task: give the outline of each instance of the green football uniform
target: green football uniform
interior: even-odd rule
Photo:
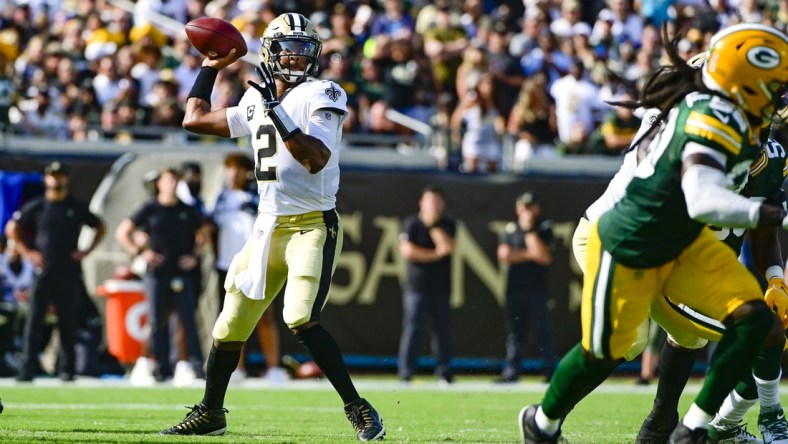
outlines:
[[[782,187],[788,172],[788,157],[782,145],[773,139],[768,139],[762,146],[761,154],[750,169],[749,180],[740,194],[746,197],[762,200],[774,205],[781,206],[785,204],[784,193]],[[717,236],[733,249],[737,255],[740,253],[744,238],[745,228],[727,228],[711,227]]]
[[[623,199],[612,209],[603,215],[599,222],[599,232],[603,249],[609,252],[617,262],[632,268],[652,268],[663,264],[675,258],[698,237],[705,224],[689,217],[681,184],[682,154],[687,144],[695,143],[719,152],[725,156],[724,170],[734,191],[741,191],[746,184],[750,167],[761,153],[757,132],[753,132],[739,109],[722,97],[695,92],[690,94],[677,106],[670,111],[666,124],[653,142],[648,157],[640,163]]]

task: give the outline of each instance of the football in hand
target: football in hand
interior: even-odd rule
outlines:
[[[224,57],[235,47],[238,57],[241,57],[247,53],[247,47],[244,39],[240,32],[230,23],[222,19],[207,17],[203,17],[191,21],[185,25],[185,30],[189,40],[194,47],[202,54],[212,59]]]

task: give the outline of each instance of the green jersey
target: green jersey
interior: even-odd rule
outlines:
[[[769,139],[762,146],[760,155],[755,162],[751,165],[748,182],[739,194],[743,196],[765,201],[774,205],[783,206],[785,201],[784,194],[782,187],[788,170],[788,157],[784,148],[776,140]],[[716,235],[735,251],[737,255],[740,253],[746,228],[729,228],[709,227],[714,230]]]
[[[742,112],[728,100],[718,96],[695,92],[688,95],[669,112],[666,123],[651,144],[648,156],[639,164],[622,200],[599,219],[599,233],[603,248],[610,253],[617,262],[632,268],[649,268],[659,266],[675,258],[696,239],[705,224],[689,217],[681,184],[682,155],[687,145],[694,144],[719,152],[725,159],[724,170],[728,178],[731,190],[741,192],[747,181],[750,167],[761,153],[757,133],[752,131]]]

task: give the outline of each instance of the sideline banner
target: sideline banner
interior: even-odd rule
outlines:
[[[512,175],[461,175],[445,173],[418,173],[344,170],[341,181],[337,207],[345,225],[345,239],[329,302],[324,311],[323,321],[337,338],[346,354],[381,356],[396,356],[401,328],[401,284],[404,280],[405,264],[398,251],[399,235],[403,218],[417,212],[420,192],[426,185],[435,185],[445,189],[448,213],[457,219],[456,251],[453,258],[453,288],[452,295],[455,356],[479,359],[502,359],[505,353],[505,315],[502,308],[504,297],[505,271],[495,258],[498,236],[507,222],[514,220],[515,197],[526,191],[533,191],[541,197],[543,217],[553,220],[556,237],[556,247],[550,273],[551,295],[551,318],[557,352],[560,356],[580,339],[579,303],[582,279],[571,252],[571,240],[577,221],[587,206],[604,191],[608,180],[596,178],[535,178]],[[539,356],[536,342],[530,342],[525,352],[528,359]],[[284,350],[300,351],[297,344],[285,335]],[[423,339],[425,354],[429,349],[429,336]]]

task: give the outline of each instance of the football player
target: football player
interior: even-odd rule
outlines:
[[[321,311],[327,302],[330,282],[343,241],[342,223],[335,209],[336,194],[339,183],[339,147],[343,121],[347,115],[346,93],[334,82],[307,80],[317,72],[322,44],[312,23],[301,14],[285,13],[273,20],[264,31],[261,50],[260,84],[252,82],[237,106],[211,111],[210,96],[217,73],[238,59],[235,50],[223,58],[206,59],[187,100],[183,127],[192,132],[229,137],[251,137],[260,200],[259,213],[252,235],[243,248],[232,260],[225,283],[225,303],[212,331],[213,342],[207,364],[207,380],[203,398],[181,422],[160,433],[183,435],[220,435],[226,431],[224,399],[230,377],[238,363],[242,344],[247,340],[262,314],[286,283],[283,319],[342,398],[347,416],[361,441],[383,439],[385,429],[377,412],[356,390],[346,368],[338,344],[320,322]]]
[[[678,421],[677,409],[680,396],[692,371],[696,357],[709,340],[718,342],[725,325],[710,320],[688,306],[673,304],[668,294],[652,302],[651,315],[670,335],[662,351],[659,384],[652,411],[643,423],[636,443],[665,443]],[[741,422],[747,410],[760,398],[761,408],[758,425],[766,441],[772,443],[788,443],[788,425],[779,402],[780,361],[782,352],[779,342],[762,350],[753,368],[729,395],[709,428],[710,438],[718,441],[734,439],[738,442],[762,442],[746,430],[746,426]],[[579,222],[573,238],[573,249],[581,269],[585,270],[585,248],[591,223],[620,200],[633,176],[639,159],[646,153],[650,137],[643,137],[652,126],[659,123],[659,110],[649,110],[635,139],[636,145],[626,153],[621,167],[603,194],[589,207]],[[757,267],[770,283],[765,296],[767,303],[781,316],[784,326],[787,322],[788,298],[782,273],[782,259],[776,228],[753,230],[749,234]],[[784,197],[782,186],[785,179],[787,157],[784,148],[772,138],[762,145],[761,155],[751,168],[749,180],[740,194],[764,200],[776,205],[783,205]],[[746,229],[717,228],[714,233],[739,255]],[[637,340],[623,358],[633,360],[646,345],[648,330],[641,327]],[[698,70],[707,57],[703,52],[687,63]],[[761,136],[768,137],[768,127]]]
[[[667,117],[647,156],[638,165],[621,201],[592,225],[588,242],[582,310],[583,340],[562,359],[541,405],[527,406],[521,410],[519,422],[525,443],[557,443],[563,419],[579,401],[606,379],[632,345],[653,301],[667,293],[678,303],[692,307],[726,326],[703,387],[689,411],[671,434],[671,443],[705,442],[709,423],[738,379],[749,370],[762,344],[767,347],[785,341],[782,324],[765,303],[758,283],[706,224],[730,228],[786,227],[786,211],[780,206],[754,200],[735,194],[745,185],[750,167],[760,154],[759,131],[775,114],[774,102],[788,78],[788,38],[778,31],[762,25],[742,24],[720,31],[710,49],[708,62],[698,72],[683,62],[672,44],[666,46],[673,64],[659,69],[647,82],[637,105],[657,109]]]

